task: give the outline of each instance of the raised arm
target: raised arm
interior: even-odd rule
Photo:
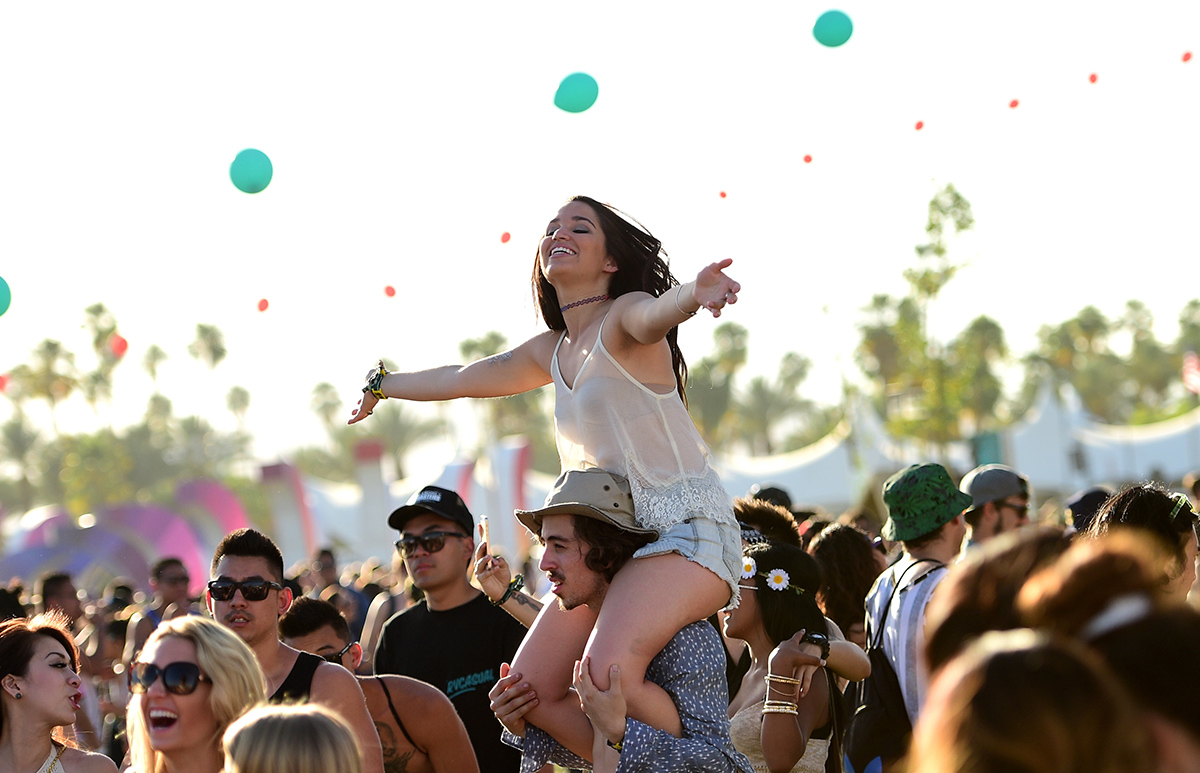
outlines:
[[[736,302],[740,284],[725,274],[723,270],[732,264],[731,258],[709,265],[699,272],[695,280],[671,289],[656,298],[644,293],[632,293],[618,298],[614,306],[621,329],[638,342],[649,345],[662,340],[670,329],[693,316],[702,308],[708,309],[715,317],[719,317],[724,306]]]
[[[550,382],[549,365],[559,333],[552,331],[546,331],[507,351],[462,366],[456,365],[444,366],[416,372],[388,372],[380,384],[380,390],[386,397],[420,401],[448,400],[465,397],[484,398],[506,396],[532,390]],[[370,415],[379,400],[371,392],[363,392],[358,407],[353,412],[349,424],[358,422]]]
[[[511,575],[506,560],[500,556],[488,555],[488,543],[481,539],[475,553],[474,575],[481,588],[490,601],[496,603],[507,594],[508,598],[498,605],[527,628],[531,627],[543,605],[540,601],[518,590],[509,593]]]

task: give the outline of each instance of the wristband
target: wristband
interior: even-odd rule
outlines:
[[[524,587],[523,575],[517,574],[510,582],[504,594],[497,600],[490,600],[494,606],[501,606],[509,600],[513,595]]]
[[[610,740],[606,739],[606,744],[611,748],[615,750],[619,753],[621,753],[623,748],[623,741],[614,742]]]
[[[381,391],[382,381],[388,373],[382,359],[380,359],[377,367],[371,370],[367,376],[367,382],[362,391],[365,393],[369,392],[375,396],[378,400],[384,400],[388,397]]]

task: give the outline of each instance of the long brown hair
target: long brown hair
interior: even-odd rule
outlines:
[[[617,263],[617,271],[611,275],[608,291],[609,297],[616,298],[629,292],[642,291],[657,297],[680,283],[670,272],[661,241],[654,237],[640,222],[614,207],[586,196],[578,195],[569,199],[567,203],[578,201],[591,207],[596,213],[608,253]],[[541,272],[540,251],[535,254],[531,283],[534,299],[542,318],[551,330],[561,331],[567,329],[556,291]],[[671,328],[666,336],[671,353],[678,393],[686,405],[686,387],[688,368],[677,342],[678,326]]]

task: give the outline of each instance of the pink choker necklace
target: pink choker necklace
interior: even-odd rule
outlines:
[[[574,302],[560,307],[560,312],[566,313],[567,310],[584,305],[596,302],[604,301],[609,299],[609,294],[602,294]]]

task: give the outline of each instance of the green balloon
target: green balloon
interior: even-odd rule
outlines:
[[[11,291],[9,286],[3,277],[0,277],[0,316],[7,312],[11,304]]]
[[[238,153],[230,167],[230,177],[234,185],[243,192],[252,194],[260,192],[268,186],[273,176],[273,167],[271,161],[265,153],[255,149],[245,149]]]
[[[814,36],[818,42],[828,47],[837,47],[848,41],[852,34],[853,25],[849,17],[841,11],[832,10],[821,15],[816,22],[813,29]]]
[[[584,73],[574,73],[564,78],[555,94],[554,104],[561,109],[568,112],[577,113],[583,112],[592,107],[598,96],[598,85],[594,78]]]

